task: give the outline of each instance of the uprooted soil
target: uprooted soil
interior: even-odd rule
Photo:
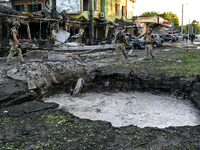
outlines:
[[[27,83],[11,79],[4,76],[9,69],[5,67],[2,72],[3,77],[0,86],[1,94],[0,103],[1,101],[0,116],[0,148],[3,149],[25,150],[34,149],[49,149],[62,150],[71,149],[124,149],[128,150],[136,149],[140,150],[153,149],[169,149],[173,150],[178,149],[190,149],[198,150],[200,146],[200,125],[196,126],[170,127],[164,129],[154,128],[153,127],[139,128],[136,126],[131,126],[116,128],[111,125],[111,123],[102,121],[93,121],[86,119],[81,119],[67,112],[57,109],[58,104],[52,103],[44,103],[39,96],[36,90],[28,90]],[[140,60],[140,57],[144,51],[138,51],[134,53],[138,56],[130,59],[127,61],[123,59],[122,61],[115,61],[111,55],[107,55],[103,58],[96,59],[88,58],[86,55],[81,57],[87,57],[85,60],[86,66],[76,67],[80,69],[67,79],[65,83],[54,84],[54,92],[66,92],[69,86],[75,86],[74,80],[77,78],[78,74],[82,75],[85,70],[89,70],[87,76],[92,79],[85,79],[86,83],[83,92],[95,91],[95,87],[97,92],[105,91],[116,92],[121,91],[125,92],[133,90],[138,90],[142,91],[147,90],[157,93],[162,92],[174,93],[176,89],[179,97],[186,97],[192,100],[195,105],[199,108],[199,100],[200,79],[198,70],[192,70],[190,62],[192,58],[195,63],[192,67],[195,68],[198,64],[197,59],[200,55],[195,49],[191,49],[189,53],[192,56],[185,55],[185,49],[174,49],[170,51],[175,55],[165,52],[157,51],[155,60]],[[104,87],[105,81],[110,81],[109,89]],[[183,67],[188,65],[186,72]],[[15,66],[19,65],[16,62]]]

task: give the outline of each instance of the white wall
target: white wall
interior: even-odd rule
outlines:
[[[10,1],[8,2],[0,2],[0,4],[8,7],[12,8],[12,2]]]

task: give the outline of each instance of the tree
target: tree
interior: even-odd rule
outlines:
[[[153,11],[149,12],[146,12],[142,13],[141,17],[142,16],[151,15],[155,15],[159,16],[161,14],[158,12]]]
[[[171,12],[164,12],[162,15],[165,20],[169,20],[173,22],[175,26],[179,26],[179,19],[177,15],[175,13]]]

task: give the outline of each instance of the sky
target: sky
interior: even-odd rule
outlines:
[[[179,19],[179,23],[181,26],[182,18],[182,4],[184,4],[183,11],[183,25],[189,24],[189,20],[190,20],[190,24],[193,20],[196,20],[200,22],[200,0],[136,0],[136,3],[134,3],[133,16],[140,16],[143,12],[154,11],[161,13],[170,11],[176,14],[178,14],[177,15]]]

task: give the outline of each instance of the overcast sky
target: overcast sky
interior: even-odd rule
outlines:
[[[189,17],[190,19],[190,23],[194,20],[196,20],[200,22],[200,0],[136,0],[136,3],[134,3],[133,15],[135,16],[139,16],[140,15],[144,12],[151,11],[155,11],[161,13],[171,11],[176,14],[178,15],[180,24],[181,26],[182,16],[182,4],[184,4],[184,6],[183,24],[189,24]],[[185,4],[189,3],[186,6]]]

